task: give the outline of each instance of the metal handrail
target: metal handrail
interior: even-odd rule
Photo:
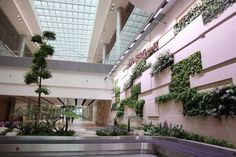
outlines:
[[[18,57],[17,56],[6,44],[5,44],[1,41],[0,40],[0,45],[6,49],[6,52],[10,52],[12,56]],[[1,51],[0,55],[4,54],[2,53]]]

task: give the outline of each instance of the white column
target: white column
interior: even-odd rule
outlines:
[[[24,56],[25,45],[26,41],[26,36],[24,35],[20,35],[19,45],[18,46],[19,56],[22,57]]]
[[[107,52],[107,44],[103,44],[102,51],[102,63],[104,64],[106,60]]]
[[[124,8],[120,7],[118,9],[117,7],[116,22],[116,47],[118,51],[119,55],[120,53],[120,46],[121,48],[120,41],[120,36],[122,21],[122,17],[123,9]]]

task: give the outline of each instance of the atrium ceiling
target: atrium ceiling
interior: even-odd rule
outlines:
[[[36,14],[42,31],[52,31],[56,33],[57,40],[50,43],[55,47],[55,53],[53,56],[54,59],[66,60],[75,61],[80,61],[85,62],[87,59],[92,34],[94,26],[94,23],[96,15],[98,0],[32,0],[32,7],[36,10]]]

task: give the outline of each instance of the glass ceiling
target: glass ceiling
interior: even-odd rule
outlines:
[[[127,21],[120,34],[120,39],[119,41],[117,40],[114,45],[108,57],[107,58],[106,63],[110,64],[114,64],[117,62],[121,55],[126,49],[129,45],[134,39],[139,32],[143,26],[147,21],[151,15],[152,14],[141,10],[137,8],[134,8]]]
[[[88,53],[96,14],[98,2],[98,0],[32,0],[34,9],[35,8],[36,12],[42,31],[51,31],[56,33],[57,40],[50,43],[51,45],[55,47],[55,53],[52,58],[57,59],[63,60],[78,61],[86,62],[87,60]]]

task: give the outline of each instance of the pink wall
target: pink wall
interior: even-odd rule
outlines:
[[[204,38],[199,38],[198,40],[176,53],[175,52],[199,36],[213,26],[233,13],[236,9],[236,4],[231,7],[215,20],[204,26],[201,17],[197,18],[158,52],[163,52],[164,50],[169,49],[171,53],[175,53],[174,58],[176,63],[188,57],[192,54],[201,50],[203,69],[203,73],[199,75],[190,76],[190,81],[191,87],[195,87],[206,86],[210,84],[214,87],[219,86],[219,81],[228,79],[232,79],[232,81],[236,86],[236,64],[235,60],[236,56],[236,43],[235,45],[236,37],[236,16],[233,17],[206,34]],[[224,139],[236,145],[236,138],[235,134],[236,126],[236,119],[231,119],[231,118],[219,120],[211,117],[205,118],[187,117],[182,115],[182,105],[174,102],[170,102],[165,104],[156,104],[154,100],[155,97],[161,95],[169,93],[169,84],[171,80],[171,73],[170,69],[167,69],[153,77],[150,74],[150,70],[145,71],[139,79],[134,82],[141,82],[141,94],[139,95],[139,99],[144,99],[145,103],[143,111],[143,123],[152,121],[155,122],[162,122],[167,121],[170,123],[183,124],[186,130],[204,135],[211,136],[222,139]],[[154,62],[156,58],[160,53],[157,52],[148,59],[148,62]]]

